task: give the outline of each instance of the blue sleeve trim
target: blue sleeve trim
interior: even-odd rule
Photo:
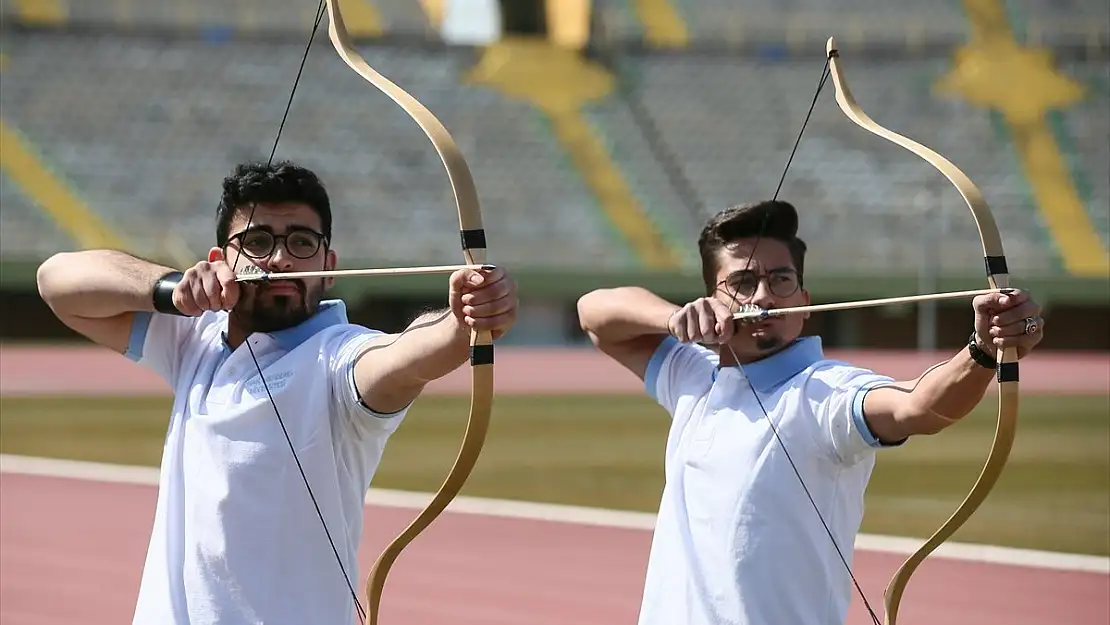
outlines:
[[[871,447],[876,448],[897,447],[904,443],[905,439],[891,443],[884,443],[878,439],[870,429],[864,416],[864,400],[867,393],[876,386],[888,383],[888,380],[873,380],[860,386],[856,391],[853,398],[851,410],[852,421],[866,443]]]
[[[678,340],[672,336],[667,336],[656,349],[649,360],[645,373],[644,381],[646,393],[654,399],[658,400],[657,393],[657,387],[658,377],[664,361],[674,346],[678,344]]]
[[[127,346],[125,356],[134,362],[138,362],[142,359],[146,338],[153,315],[153,313],[142,311],[137,311],[134,316]]]
[[[356,405],[365,413],[376,418],[385,420],[394,418],[404,414],[412,405],[411,403],[394,412],[386,413],[375,410],[366,404],[363,400],[357,386],[354,369],[358,359],[353,357],[346,367],[347,371],[346,376],[348,390],[353,398]]]

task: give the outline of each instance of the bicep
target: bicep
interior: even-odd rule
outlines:
[[[911,436],[937,434],[955,421],[923,405],[920,392],[915,396],[914,391],[922,378],[918,378],[914,380],[893,382],[869,393],[864,406],[865,415],[869,424],[884,439],[903,440]]]
[[[671,335],[654,335],[641,337],[614,345],[597,345],[601,350],[636,375],[643,383],[646,393],[673,416],[679,399],[703,393],[711,386],[718,361],[717,355],[710,350],[697,344],[681,343]]]
[[[862,406],[862,417],[870,433],[885,446],[904,440],[914,433],[912,420],[907,417],[911,412],[908,408],[913,381],[894,381],[869,389],[863,397]]]
[[[593,333],[588,333],[591,340],[599,350],[633,373],[641,380],[645,380],[647,374],[648,366],[659,347],[666,338],[666,335],[647,335],[620,342],[607,342],[602,340]]]
[[[127,352],[131,341],[135,318],[135,312],[125,312],[112,317],[98,318],[91,318],[74,315],[57,313],[58,319],[67,326],[97,344],[122,354]]]
[[[396,413],[411,404],[423,389],[423,384],[413,385],[399,384],[394,381],[395,375],[401,368],[396,351],[388,348],[399,338],[398,334],[381,334],[365,341],[352,356],[354,360],[352,377],[357,398],[364,406],[377,413],[384,414]]]
[[[820,424],[818,442],[828,450],[835,462],[846,465],[853,465],[876,450],[899,445],[906,439],[899,435],[897,418],[900,414],[899,391],[888,386],[901,384],[888,377],[863,370],[854,370],[842,373],[818,374],[807,383],[805,392]]]

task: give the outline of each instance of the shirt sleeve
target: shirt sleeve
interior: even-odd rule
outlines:
[[[645,374],[644,380],[646,392],[673,416],[681,400],[685,397],[700,396],[711,386],[719,359],[717,354],[701,345],[682,343],[672,336],[668,336],[659,345],[650,359]]]
[[[901,445],[905,440],[885,444],[872,433],[864,418],[863,405],[866,394],[875,387],[893,382],[893,378],[875,373],[869,370],[851,367],[838,367],[830,375],[814,376],[809,380],[811,401],[816,401],[816,412],[821,429],[822,442],[826,444],[837,461],[847,465],[854,464],[876,450]]]
[[[203,318],[139,311],[134,316],[125,356],[132,361],[155,372],[167,382],[171,388],[176,388],[176,380],[189,341],[194,338]]]
[[[395,430],[400,424],[412,404],[395,412],[387,413],[376,411],[364,404],[359,395],[354,376],[354,368],[358,359],[367,348],[372,340],[384,335],[381,331],[364,328],[357,328],[341,334],[337,341],[334,356],[330,359],[331,369],[332,391],[343,413],[347,415],[357,427],[375,430]],[[373,357],[372,353],[365,357]]]

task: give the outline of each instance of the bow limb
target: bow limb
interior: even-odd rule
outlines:
[[[977,480],[961,504],[942,526],[914,553],[901,566],[889,582],[885,595],[885,624],[895,625],[900,602],[907,584],[920,563],[970,518],[994,486],[1008,458],[1016,432],[1019,399],[1017,349],[1000,350],[997,372],[999,403],[996,431],[990,452]],[[988,283],[991,289],[1009,288],[1009,276],[1000,234],[993,216],[979,189],[962,171],[938,153],[910,139],[884,128],[872,120],[855,101],[844,77],[834,39],[830,38],[827,43],[827,51],[838,104],[847,117],[859,126],[912,152],[939,170],[956,188],[970,209],[978,228],[982,246]]]
[[[493,343],[491,334],[486,331],[472,331],[470,359],[472,382],[470,413],[462,445],[452,468],[430,502],[413,521],[381,554],[368,575],[365,587],[369,625],[376,625],[380,603],[389,569],[405,547],[430,525],[456,496],[471,473],[483,446],[490,419],[493,396]],[[458,147],[448,132],[436,117],[416,99],[371,68],[353,46],[343,20],[338,0],[327,0],[330,38],[336,51],[346,64],[368,82],[391,98],[419,125],[432,143],[446,168],[458,211],[462,249],[465,262],[472,265],[486,264],[486,243],[477,193],[471,173]]]

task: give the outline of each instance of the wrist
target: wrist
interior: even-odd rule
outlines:
[[[176,306],[173,301],[173,293],[176,287],[181,281],[183,277],[183,273],[175,270],[162,275],[155,283],[152,292],[152,302],[154,311],[162,313],[181,316],[185,316]]]
[[[997,351],[991,343],[985,341],[978,335],[977,331],[973,331],[969,338],[967,348],[972,359],[982,367],[994,370],[997,366]]]
[[[662,327],[662,332],[669,335],[673,335],[672,327],[671,327],[673,320],[681,311],[683,307],[676,307],[666,313]]]

